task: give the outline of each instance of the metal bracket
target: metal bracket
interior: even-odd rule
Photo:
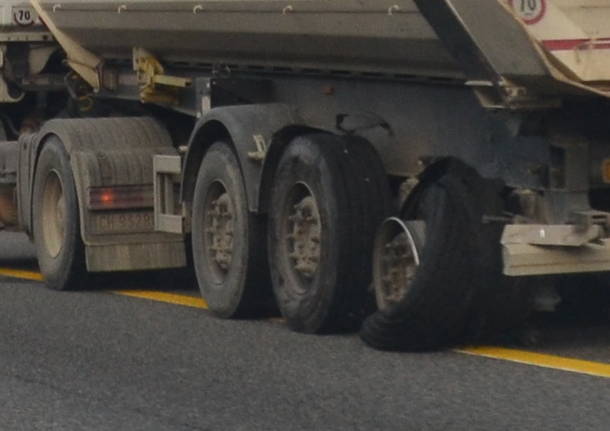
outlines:
[[[506,225],[501,240],[503,251],[503,262],[504,274],[510,276],[522,276],[573,273],[605,271],[610,270],[610,245],[605,228],[605,223],[608,219],[608,214],[591,211],[592,214],[581,213],[582,220],[578,224],[562,225]],[[596,223],[601,220],[603,214],[604,225]]]
[[[22,92],[15,97],[13,97],[10,93],[8,85],[4,77],[0,76],[0,103],[16,103],[21,101],[25,97],[25,93]]]
[[[582,231],[588,231],[591,227],[596,226],[600,227],[604,229],[605,236],[608,236],[610,225],[610,213],[600,211],[591,210],[587,211],[582,211],[574,212],[572,217],[577,227]]]
[[[503,246],[503,273],[508,276],[525,276],[592,272],[610,271],[610,243],[606,239],[599,244],[587,244],[581,247],[549,247],[525,244],[508,244]]]
[[[471,80],[466,82],[466,85],[473,88],[474,92],[482,106],[487,109],[534,110],[556,108],[561,107],[561,99],[554,97],[542,97],[537,94],[531,94],[526,87],[517,85],[503,78],[499,78],[496,83],[488,80]]]
[[[256,151],[248,152],[248,158],[254,161],[261,162],[265,159],[267,151],[267,144],[264,137],[260,134],[252,135],[256,147]]]
[[[155,155],[153,160],[154,180],[154,221],[155,231],[180,234],[184,233],[184,217],[180,213],[180,208],[175,205],[176,200],[175,185],[180,183],[180,176],[182,169],[182,162],[180,156],[161,155]]]
[[[569,247],[580,247],[590,243],[595,242],[603,238],[605,234],[603,227],[597,224],[593,224],[584,229],[579,225],[542,225],[526,224],[522,225],[514,224],[505,226],[501,241],[502,245],[522,244],[552,246]]]
[[[204,116],[213,108],[221,106],[229,106],[271,103],[272,85],[269,80],[255,79],[207,78],[200,77],[194,79],[193,85],[194,85],[198,99],[197,105],[198,111],[197,110],[198,117]]]

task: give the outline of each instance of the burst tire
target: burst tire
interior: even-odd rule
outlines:
[[[484,216],[497,214],[502,205],[495,183],[483,179],[471,168],[454,159],[445,159],[428,169],[407,201],[402,212],[403,220],[417,219],[426,221],[425,240],[420,262],[411,286],[399,302],[386,309],[378,311],[365,320],[360,337],[368,344],[378,349],[417,351],[439,349],[467,339],[475,339],[483,334],[513,325],[522,320],[527,313],[528,298],[524,290],[502,275],[499,239],[502,229],[502,224],[485,223]]]

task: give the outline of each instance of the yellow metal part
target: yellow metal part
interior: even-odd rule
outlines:
[[[181,294],[177,294],[153,290],[136,290],[126,289],[124,290],[117,290],[112,293],[120,295],[156,301],[202,309],[207,309],[208,306],[205,300],[200,297],[195,297]]]
[[[134,48],[133,55],[134,70],[136,71],[140,90],[140,98],[143,103],[153,103],[167,105],[174,105],[178,103],[179,99],[179,89],[187,87],[191,85],[191,79],[187,78],[165,75],[165,70],[161,63],[150,53],[144,49],[140,48]]]
[[[43,276],[39,272],[35,272],[26,270],[17,269],[0,267],[0,276],[37,281],[43,281]]]

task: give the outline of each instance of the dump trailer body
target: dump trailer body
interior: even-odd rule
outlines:
[[[610,76],[608,64],[608,33],[603,23],[610,19],[610,7],[603,2],[592,0],[574,2],[545,0],[530,2],[507,0],[480,2],[457,0],[443,2],[403,0],[386,4],[375,0],[360,1],[350,0],[301,0],[286,4],[277,0],[233,1],[130,1],[68,0],[58,3],[53,0],[32,0],[33,4],[55,29],[66,36],[64,47],[75,63],[83,63],[78,46],[104,60],[132,59],[133,47],[145,48],[166,63],[278,70],[286,68],[314,72],[379,74],[469,80],[475,85],[496,84],[500,78],[526,86],[538,93],[556,94],[592,92],[605,95]],[[452,23],[433,22],[432,16],[443,10],[441,4],[450,9]],[[476,49],[470,57],[462,58],[471,48],[465,49],[465,42]],[[456,22],[461,28],[452,28]]]
[[[133,47],[146,48],[167,63],[178,62],[203,65],[220,64],[259,67],[277,67],[424,75],[455,78],[462,77],[461,72],[412,1],[402,1],[394,8],[376,1],[335,0],[331,1],[310,0],[293,2],[289,5],[279,1],[216,1],[203,3],[195,1],[81,1],[64,2],[44,1],[37,2],[57,27],[78,44],[105,59],[131,59]]]

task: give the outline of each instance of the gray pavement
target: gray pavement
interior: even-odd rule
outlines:
[[[310,336],[292,333],[278,321],[221,321],[202,310],[115,295],[102,291],[67,293],[47,291],[39,283],[2,278],[0,288],[0,430],[382,430],[608,430],[610,426],[610,381],[606,379],[448,352],[428,354],[394,354],[378,352],[365,347],[356,336]],[[9,235],[11,256],[0,255],[0,265],[32,266],[31,249],[18,238]],[[588,346],[602,358],[610,359],[610,339],[604,344]],[[555,338],[557,331],[575,331],[574,326],[563,327],[549,323],[544,329]]]

